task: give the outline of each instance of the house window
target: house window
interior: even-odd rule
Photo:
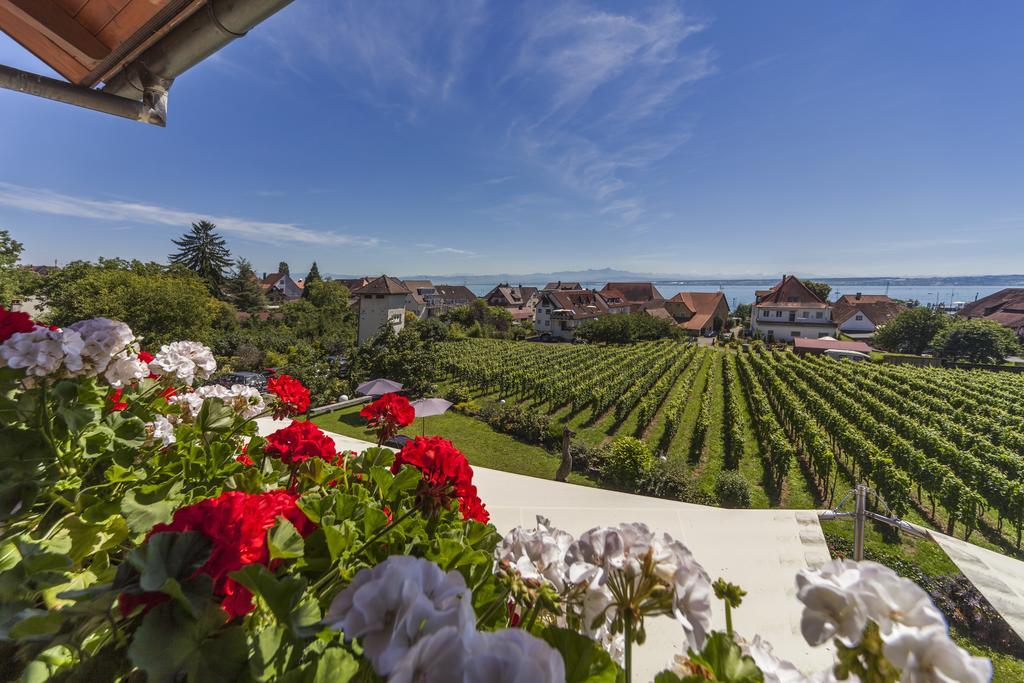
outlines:
[[[822,319],[823,317],[823,313],[819,311],[820,312],[816,312],[816,316],[814,316],[818,319]]]
[[[777,318],[781,318],[782,316],[782,311],[780,310],[778,311],[776,311],[776,316]]]
[[[801,332],[799,331],[791,331],[791,336],[795,338],[797,338],[801,336]]]
[[[799,301],[799,298],[795,296],[787,296],[786,300],[788,301],[786,302],[795,302]]]
[[[859,321],[863,320],[863,315],[859,314],[858,313],[855,317],[856,320]]]
[[[807,311],[803,311],[802,314],[802,318],[808,318],[809,316],[809,312]]]

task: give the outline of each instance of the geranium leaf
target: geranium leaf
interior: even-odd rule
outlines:
[[[192,532],[164,532],[152,536],[147,543],[129,552],[125,560],[139,572],[139,586],[144,591],[159,591],[170,577],[180,582],[188,578],[208,560],[211,550],[211,541],[204,533]]]
[[[192,658],[188,679],[190,683],[220,683],[224,681],[235,681],[242,678],[241,674],[248,666],[248,645],[245,630],[239,625],[222,630],[214,637],[206,639],[202,644],[196,657]]]
[[[137,489],[128,492],[122,500],[121,511],[128,523],[129,528],[135,533],[146,533],[157,524],[169,522],[179,502],[178,495],[181,489],[181,481],[172,480],[162,485]]]
[[[565,665],[566,683],[615,683],[619,670],[606,651],[595,641],[571,630],[548,625],[541,633],[541,637],[562,655]]]
[[[220,398],[210,397],[204,401],[197,415],[195,422],[197,429],[204,433],[221,433],[229,431],[232,427],[235,417],[235,411]]]
[[[388,523],[388,517],[383,511],[377,508],[368,507],[365,509],[364,524],[364,534],[369,536],[384,526]]]
[[[392,484],[394,477],[389,470],[382,467],[372,467],[369,472],[369,476],[379,490],[381,499],[387,499],[388,491]]]
[[[59,612],[34,609],[25,609],[17,615],[15,620],[9,631],[8,636],[15,640],[49,640],[48,636],[57,632],[67,617]]]
[[[273,680],[279,678],[283,673],[291,668],[291,662],[295,649],[293,641],[288,635],[287,629],[277,623],[261,630],[250,641],[251,653],[249,663],[250,674],[254,680],[261,681]]]
[[[404,467],[394,476],[389,490],[390,496],[393,499],[398,497],[400,493],[415,490],[423,476],[421,471],[412,467]]]
[[[321,527],[323,531],[328,550],[332,560],[336,560],[344,550],[351,547],[354,541],[356,534],[356,529],[352,520],[345,520],[341,524],[333,525],[325,525]]]
[[[326,650],[317,657],[316,669],[311,683],[345,683],[352,680],[356,675],[359,669],[359,663],[350,652],[338,647],[334,647]]]
[[[198,619],[191,618],[175,608],[173,603],[158,605],[147,612],[128,649],[128,655],[132,662],[147,674],[147,683],[172,683],[178,679],[180,673],[199,653],[206,638],[223,624],[225,612],[218,606],[211,603]]]
[[[714,672],[716,680],[732,683],[762,683],[763,675],[752,658],[743,654],[741,649],[726,633],[716,632],[710,635],[699,657],[694,658],[699,662],[705,664]]]
[[[314,625],[322,618],[319,609],[313,601],[303,599],[306,583],[304,579],[293,576],[276,577],[266,567],[256,564],[250,564],[237,571],[231,573],[230,576],[247,588],[255,595],[262,599],[278,621],[285,626],[298,638],[307,637],[315,633]]]
[[[293,524],[283,517],[278,517],[277,521],[268,534],[268,543],[271,559],[290,559],[302,557],[304,550],[304,539]]]

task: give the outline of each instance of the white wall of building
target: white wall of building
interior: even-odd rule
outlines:
[[[362,344],[367,340],[377,335],[385,325],[390,323],[396,333],[404,329],[406,294],[369,294],[359,296],[358,344]]]
[[[847,333],[870,333],[875,331],[876,325],[862,312],[859,309],[839,326],[840,330]]]

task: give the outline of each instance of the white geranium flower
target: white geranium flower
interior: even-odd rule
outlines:
[[[594,621],[604,612],[610,621],[616,618],[620,609],[615,603],[618,599],[609,588],[612,575],[619,586],[625,583],[639,586],[649,572],[672,591],[672,612],[683,627],[689,645],[700,650],[711,625],[711,583],[708,575],[687,548],[667,534],[657,538],[644,524],[631,523],[612,528],[606,527],[591,529],[571,545],[566,555],[570,580],[576,584],[587,582],[587,588],[582,601],[582,618],[586,629],[591,632],[595,627]]]
[[[0,361],[9,368],[24,369],[29,377],[37,377],[75,375],[82,371],[84,364],[82,357],[84,343],[80,335],[73,330],[52,330],[38,325],[33,331],[14,334],[0,345]]]
[[[805,604],[801,620],[801,630],[808,643],[817,646],[836,636],[850,647],[860,642],[867,622],[867,616],[857,591],[857,585],[862,575],[857,562],[836,559],[829,562],[817,571],[803,570],[796,576],[797,598]]]
[[[199,387],[194,391],[180,394],[170,398],[170,403],[182,406],[189,417],[193,419],[197,416],[205,400],[209,398],[219,398],[246,419],[250,419],[257,416],[265,411],[266,407],[263,397],[258,390],[252,387],[236,384],[229,388],[219,385],[213,384]]]
[[[150,364],[150,369],[153,373],[163,375],[171,375],[190,386],[196,378],[207,379],[216,371],[216,362],[210,349],[201,343],[190,341],[180,341],[162,346]]]
[[[391,556],[381,564],[359,571],[351,583],[335,598],[324,620],[330,627],[342,630],[348,640],[359,638],[364,651],[379,675],[387,677],[412,646],[425,636],[447,626],[470,630],[476,626],[470,593],[459,571],[444,572],[434,563],[424,559],[407,556]]]
[[[986,683],[991,679],[993,671],[991,662],[985,658],[972,656],[953,642],[949,637],[944,626],[932,626],[924,628],[897,627],[883,645],[883,654],[892,664],[901,670],[901,681],[907,683]]]
[[[561,654],[542,640],[521,629],[506,629],[501,631],[476,633],[466,641],[469,649],[464,665],[463,683],[565,683],[565,665]]]
[[[900,625],[915,628],[925,628],[935,626],[946,627],[945,618],[932,602],[929,595],[912,580],[901,577],[893,570],[878,563],[865,561],[860,563],[861,578],[856,586],[856,590],[868,617],[877,623],[884,637]]]
[[[559,593],[565,590],[567,576],[566,553],[573,540],[571,535],[553,527],[546,518],[538,516],[536,530],[528,530],[518,527],[512,529],[495,549],[495,558],[498,563],[507,562],[514,566],[519,575],[525,579],[544,580],[551,584]]]
[[[464,667],[467,653],[466,640],[474,635],[454,626],[447,626],[422,638],[412,646],[394,667],[388,679],[389,683],[447,683],[464,680]]]
[[[104,377],[111,386],[116,388],[131,384],[144,378],[148,375],[148,365],[135,355],[129,355],[125,354],[111,359],[103,373]]]
[[[167,446],[174,443],[176,439],[174,431],[174,426],[165,415],[158,415],[153,422],[146,423],[145,426],[147,433],[154,442],[158,442],[163,446]]]
[[[122,322],[100,317],[77,322],[68,327],[80,335],[83,341],[81,355],[85,365],[84,374],[95,376],[104,374],[113,359],[123,359],[136,358],[138,350],[134,334],[128,325]]]
[[[801,672],[794,664],[780,659],[774,655],[772,646],[758,635],[750,641],[738,639],[742,652],[751,657],[762,672],[764,683],[807,683],[811,680]]]

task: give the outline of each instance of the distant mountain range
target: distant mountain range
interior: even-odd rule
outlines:
[[[429,280],[436,283],[473,285],[491,284],[501,282],[532,284],[560,281],[567,281],[591,283],[642,281],[684,284],[758,285],[779,280],[780,274],[746,275],[740,276],[723,274],[719,277],[656,273],[641,273],[609,268],[569,271],[521,274],[500,273],[496,274],[455,274],[439,275],[423,274],[398,276],[404,279]],[[841,287],[852,285],[897,285],[931,287],[964,286],[972,285],[983,286],[1024,287],[1024,274],[1004,275],[907,277],[898,276],[876,277],[837,277],[806,275],[807,278],[826,282],[831,285]],[[350,275],[327,274],[327,277],[350,279],[358,276]]]

